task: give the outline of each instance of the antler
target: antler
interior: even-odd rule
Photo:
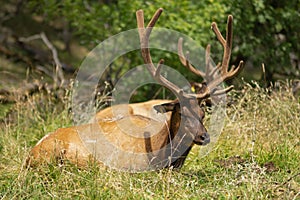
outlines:
[[[209,97],[211,94],[216,95],[222,94],[227,92],[233,88],[233,86],[230,86],[222,90],[216,87],[224,81],[236,76],[241,69],[243,64],[242,60],[237,67],[233,66],[228,71],[228,65],[230,60],[232,43],[233,33],[232,23],[233,19],[232,15],[228,16],[226,35],[226,39],[225,40],[214,21],[211,27],[224,49],[222,63],[220,63],[214,68],[211,61],[210,54],[210,45],[207,45],[206,49],[205,60],[206,70],[207,71],[203,72],[195,68],[188,60],[188,52],[186,57],[184,56],[182,48],[182,37],[178,41],[178,52],[181,63],[193,73],[204,78],[208,83],[206,90],[194,96],[198,99],[203,99]],[[153,27],[164,9],[159,8],[153,16],[145,29],[144,22],[144,15],[143,10],[138,10],[136,13],[137,23],[140,40],[142,57],[152,77],[162,85],[166,87],[176,94],[178,98],[182,97],[187,95],[182,90],[171,82],[164,78],[160,73],[161,67],[165,60],[161,59],[158,63],[156,67],[152,60],[149,48],[149,38]]]
[[[206,77],[206,73],[203,72],[195,68],[188,60],[188,58],[189,52],[186,53],[186,57],[184,56],[183,51],[182,45],[183,41],[183,39],[181,38],[179,38],[178,43],[178,52],[179,58],[182,64],[193,73],[204,78]]]
[[[210,54],[210,45],[207,45],[206,49],[205,62],[206,67],[205,73],[195,68],[188,60],[188,52],[185,57],[182,50],[182,39],[180,38],[178,42],[178,52],[181,63],[188,69],[193,73],[198,76],[202,76],[208,84],[207,88],[206,93],[212,93],[215,95],[221,94],[227,92],[233,88],[233,86],[229,86],[229,87],[222,90],[218,90],[217,87],[222,82],[232,78],[232,77],[236,76],[241,69],[243,65],[243,61],[240,61],[239,65],[236,68],[234,65],[228,70],[229,61],[230,61],[233,33],[233,18],[231,14],[228,17],[226,34],[226,38],[225,40],[214,21],[211,26],[211,27],[215,34],[219,42],[220,42],[224,49],[222,63],[220,63],[214,68],[211,61]]]
[[[217,37],[219,41],[222,45],[224,49],[222,64],[216,67],[220,69],[222,81],[214,80],[216,82],[211,86],[216,86],[220,84],[223,81],[230,79],[236,75],[241,69],[243,65],[243,61],[240,61],[239,65],[236,67],[233,65],[228,71],[229,60],[230,62],[232,44],[233,32],[233,17],[234,16],[230,15],[228,17],[227,24],[226,37],[226,41],[223,37],[218,28],[216,23],[214,22],[213,22],[211,27]]]
[[[164,61],[163,59],[160,60],[156,67],[153,62],[151,56],[149,48],[149,39],[152,29],[154,26],[159,17],[163,10],[162,8],[159,8],[153,16],[146,28],[145,29],[144,22],[144,15],[143,10],[138,10],[136,13],[137,23],[140,40],[142,57],[144,61],[147,66],[147,68],[153,78],[157,81],[162,85],[171,90],[179,98],[184,95],[183,91],[178,87],[171,82],[164,78],[160,73],[161,68]]]

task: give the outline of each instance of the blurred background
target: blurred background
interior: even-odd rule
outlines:
[[[211,0],[177,1],[99,0],[66,0],[62,1],[54,0],[43,1],[31,0],[1,0],[0,15],[0,100],[2,104],[8,104],[24,98],[28,95],[39,91],[55,92],[59,97],[61,90],[69,87],[76,75],[77,70],[85,56],[98,44],[109,37],[124,31],[136,28],[135,10],[143,9],[145,13],[145,22],[149,20],[158,7],[163,7],[164,11],[156,26],[172,29],[188,35],[204,47],[208,44],[212,45],[212,53],[214,61],[221,61],[222,55],[222,48],[210,28],[211,22],[215,21],[223,34],[225,34],[226,24],[228,14],[232,14],[234,18],[234,31],[233,50],[231,60],[231,65],[237,65],[241,59],[245,61],[245,67],[239,77],[229,83],[237,86],[244,81],[256,80],[262,87],[267,87],[278,81],[292,80],[297,86],[300,75],[300,47],[299,43],[300,35],[300,0],[285,1],[269,0],[253,0],[249,1],[237,0],[228,1],[224,0],[217,1]],[[119,77],[129,69],[142,63],[140,53],[135,51],[113,61],[99,83],[98,94],[103,95],[109,94]],[[153,60],[164,58],[167,65],[175,68],[187,76],[188,80],[200,82],[199,78],[186,71],[179,62],[178,56],[165,52],[155,51]],[[138,101],[161,97],[161,87],[145,86],[131,101]]]

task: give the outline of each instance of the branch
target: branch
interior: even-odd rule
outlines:
[[[64,78],[62,69],[62,65],[58,57],[58,55],[57,51],[54,46],[50,42],[44,32],[43,32],[40,34],[41,38],[48,48],[52,51],[53,59],[56,65],[56,79],[57,83],[59,78],[60,80],[60,84],[61,86],[64,82]]]
[[[44,32],[42,32],[42,33],[30,36],[31,37],[24,38],[20,38],[18,39],[22,42],[27,42],[38,39],[41,39],[47,47],[51,50],[53,59],[55,63],[56,66],[54,79],[55,83],[56,84],[61,86],[63,85],[65,80],[64,77],[62,68],[62,64],[59,59],[57,51],[53,44],[51,43]]]

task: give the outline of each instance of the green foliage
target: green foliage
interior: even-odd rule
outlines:
[[[238,53],[246,60],[253,62],[254,66],[259,69],[262,63],[265,63],[267,73],[266,75],[267,81],[271,81],[277,77],[272,77],[277,74],[292,78],[299,78],[299,70],[300,48],[299,44],[300,32],[300,24],[296,22],[300,19],[300,1],[295,0],[289,1],[259,0],[244,1],[242,0],[234,0],[232,1],[227,1],[226,4],[229,9],[228,12],[233,14],[235,18],[235,34],[236,42],[239,48]],[[292,68],[291,58],[291,54],[295,54],[298,65],[297,67],[295,63]],[[298,67],[298,72],[296,71]]]
[[[275,77],[272,76],[277,73],[278,74],[291,77],[299,77],[299,73],[296,68],[297,63],[292,66],[290,55],[294,56],[299,65],[300,50],[299,41],[300,26],[298,22],[300,15],[300,2],[295,0],[289,1],[259,0],[244,1],[240,0],[226,1],[216,1],[212,0],[198,1],[139,1],[133,0],[127,1],[123,0],[115,1],[82,1],[78,0],[74,1],[69,0],[63,1],[49,0],[51,1],[30,1],[30,7],[51,19],[63,18],[70,23],[74,32],[81,37],[81,42],[94,45],[110,36],[126,30],[136,28],[135,11],[142,8],[145,12],[146,22],[159,6],[165,10],[156,27],[163,27],[176,30],[189,36],[197,41],[203,46],[212,43],[216,62],[220,61],[222,51],[215,38],[210,30],[210,25],[213,20],[220,24],[220,28],[223,33],[226,22],[227,14],[234,14],[234,48],[232,62],[234,64],[238,63],[240,59],[247,60],[246,65],[253,65],[258,71],[261,70],[261,63],[265,63],[267,74],[267,80],[272,81]],[[174,56],[171,62],[167,64],[179,69],[178,61]]]
[[[130,1],[120,0],[116,2],[106,3],[95,1],[73,1],[69,0],[65,1],[60,1],[52,0],[50,1],[31,1],[29,7],[38,14],[42,14],[50,21],[63,19],[69,23],[74,33],[79,37],[82,44],[92,47],[111,36],[128,30],[137,28],[135,13],[138,9],[143,9],[145,13],[145,21],[148,22],[155,11],[160,7],[164,8],[163,16],[158,20],[157,27],[172,29],[185,34],[197,41],[199,45],[205,46],[212,41],[214,37],[210,29],[211,22],[217,20],[226,19],[225,8],[219,1],[197,1],[193,2],[189,1],[140,1],[132,0]],[[164,53],[154,54],[154,60],[158,60],[161,58],[167,58],[166,65],[182,70],[182,65],[179,64],[178,56]],[[140,54],[130,54],[125,56],[130,60],[124,67],[126,69],[142,64]],[[188,76],[193,78],[190,73],[184,71]],[[115,66],[114,70],[116,71],[119,66]],[[220,28],[224,30],[225,25]]]
[[[209,30],[211,22],[217,20],[224,18],[226,9],[224,7],[221,3],[214,1],[197,1],[193,2],[189,1],[143,1],[129,0],[131,1],[120,0],[115,3],[110,3],[108,4],[97,1],[73,1],[69,0],[63,1],[49,0],[51,1],[30,1],[30,7],[40,14],[44,14],[49,19],[65,19],[71,24],[75,32],[83,37],[84,41],[96,44],[110,36],[127,30],[136,28],[136,23],[135,12],[139,9],[144,9],[146,21],[148,21],[155,11],[160,7],[164,8],[165,12],[159,21],[157,26],[177,30],[190,36],[204,45],[206,45],[209,39],[211,34]]]

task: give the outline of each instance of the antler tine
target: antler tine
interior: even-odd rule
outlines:
[[[203,72],[195,68],[188,60],[189,59],[185,57],[187,56],[184,56],[182,45],[183,41],[183,38],[179,38],[178,43],[178,52],[179,58],[182,64],[190,71],[198,76],[200,76],[204,78],[206,77],[206,74]]]
[[[210,47],[211,47],[209,43],[206,48],[205,55],[205,60],[206,72],[210,71],[211,67],[210,52]]]
[[[207,98],[211,94],[217,96],[226,93],[231,90],[234,86],[230,86],[224,89],[221,89],[217,86],[221,83],[235,76],[241,69],[243,65],[243,61],[240,61],[239,65],[236,68],[234,65],[228,70],[229,61],[230,61],[231,52],[233,36],[233,18],[230,14],[228,17],[226,33],[226,40],[222,35],[216,23],[213,22],[211,27],[215,34],[219,42],[220,42],[224,49],[222,63],[220,63],[213,69],[210,58],[210,45],[207,46],[205,60],[206,58],[206,78],[208,82],[207,89],[201,94],[197,94],[197,98],[200,99]]]
[[[174,84],[173,83],[169,81],[160,74],[161,67],[164,61],[165,60],[161,59],[156,68],[152,60],[149,47],[149,39],[152,29],[154,26],[159,17],[163,10],[162,8],[159,8],[153,16],[145,29],[144,24],[144,15],[143,10],[138,10],[136,13],[137,23],[140,40],[141,50],[142,56],[148,70],[153,78],[161,84],[169,89],[179,97],[183,95],[182,90]]]
[[[228,68],[231,54],[232,43],[233,33],[233,16],[231,15],[228,16],[226,34],[226,39],[223,37],[216,23],[214,21],[211,26],[211,27],[215,34],[218,40],[221,44],[222,45],[224,50],[223,55],[222,63],[215,68],[219,70],[221,74],[211,82],[210,81],[209,86],[210,88],[214,88],[224,81],[225,81],[235,76],[241,69],[243,65],[243,61],[240,61],[239,65],[237,67],[233,66],[232,66],[230,70],[228,72]]]
[[[203,77],[203,78],[206,82],[210,82],[215,79],[216,74],[219,70],[221,65],[219,64],[215,67],[212,66],[210,55],[210,50],[211,46],[209,45],[207,45],[205,53],[205,72],[195,68],[188,60],[188,53],[187,51],[186,56],[184,55],[183,50],[182,44],[183,40],[182,38],[179,38],[178,43],[178,52],[179,58],[182,64],[190,71],[196,75],[199,76]]]
[[[210,56],[210,49],[211,47],[209,43],[206,48],[205,57],[205,63],[206,69],[205,73],[205,78],[208,83],[212,81],[216,77],[216,73],[217,73],[219,69],[220,63],[215,67],[212,65],[212,62]]]

